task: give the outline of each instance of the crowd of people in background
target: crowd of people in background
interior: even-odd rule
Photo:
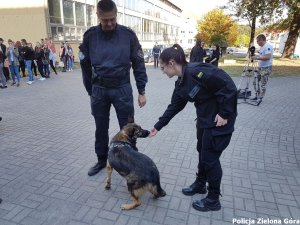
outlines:
[[[11,39],[7,39],[8,46],[4,45],[4,40],[0,37],[0,88],[3,89],[7,88],[7,80],[13,80],[9,85],[19,87],[20,85],[21,77],[26,77],[28,74],[28,79],[27,84],[30,85],[37,79],[34,77],[40,76],[39,80],[43,81],[50,77],[51,72],[50,67],[57,76],[57,64],[62,68],[62,72],[71,71],[73,70],[74,60],[74,56],[73,49],[67,41],[61,43],[59,54],[59,61],[57,58],[57,53],[55,45],[53,42],[52,38],[48,38],[42,39],[38,42],[36,42],[34,48],[32,43],[26,41],[26,39],[22,39],[19,41],[14,41]]]
[[[192,49],[190,55],[190,62],[203,62],[212,64],[218,67],[218,63],[219,59],[222,55],[222,52],[219,45],[217,44],[213,45],[211,49],[213,50],[208,54],[207,53],[204,47],[205,43],[205,42],[199,39],[196,42],[195,46]]]

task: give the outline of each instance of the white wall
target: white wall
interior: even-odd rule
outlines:
[[[180,44],[183,49],[185,49],[192,48],[195,44],[195,37],[198,32],[197,29],[197,21],[193,19],[185,18],[182,23],[181,26],[180,32],[180,36],[178,44]]]

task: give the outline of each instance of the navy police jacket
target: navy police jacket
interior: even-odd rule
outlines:
[[[117,24],[115,30],[111,32],[103,32],[100,25],[92,27],[86,31],[83,38],[83,42],[80,46],[80,51],[79,55],[82,71],[83,81],[87,91],[91,96],[92,86],[94,84],[103,84],[104,86],[113,84],[116,87],[130,82],[130,68],[133,67],[133,72],[136,82],[137,88],[140,94],[143,94],[145,90],[145,86],[147,82],[147,76],[144,62],[143,51],[135,33],[130,28]]]
[[[198,129],[208,129],[212,128],[213,132],[213,135],[220,135],[232,133],[234,129],[234,125],[237,114],[237,89],[233,81],[229,75],[222,70],[210,64],[200,63],[190,63],[183,67],[183,76],[178,78],[176,82],[171,101],[163,115],[159,119],[159,120],[154,126],[158,131],[163,127],[167,125],[172,118],[186,106],[187,102],[194,102],[196,109],[198,124]],[[214,122],[216,114],[218,114],[224,119],[228,119],[227,125],[220,127],[216,127],[216,123]]]

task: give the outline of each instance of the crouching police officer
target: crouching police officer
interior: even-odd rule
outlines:
[[[116,23],[117,12],[117,8],[115,4],[112,0],[100,0],[97,5],[97,15],[101,25],[91,27],[84,35],[83,42],[80,47],[79,57],[82,70],[83,82],[86,89],[91,98],[91,110],[94,117],[96,126],[95,139],[95,149],[98,159],[96,165],[90,168],[88,175],[93,176],[106,166],[108,150],[109,134],[108,135],[110,110],[112,104],[115,108],[120,128],[127,124],[128,117],[134,115],[134,110],[132,88],[130,81],[130,68],[132,67],[138,91],[138,103],[141,108],[146,104],[145,89],[147,81],[147,77],[142,49],[135,33],[130,29]]]
[[[165,126],[170,122],[170,120],[186,106],[187,102],[194,102],[197,115],[197,150],[199,154],[198,171],[195,182],[187,188],[182,189],[183,194],[188,195],[193,195],[197,193],[203,194],[207,194],[206,181],[208,184],[208,193],[206,197],[201,200],[193,202],[193,206],[196,210],[205,211],[214,211],[222,209],[219,199],[222,174],[222,170],[219,158],[224,150],[229,144],[234,129],[234,125],[237,114],[237,89],[234,83],[228,74],[214,66],[210,64],[200,63],[187,63],[183,50],[177,43],[174,46],[166,49],[160,55],[160,63],[161,69],[170,79],[174,76],[178,76],[170,103],[164,113],[159,119],[152,130],[149,136],[154,136]]]

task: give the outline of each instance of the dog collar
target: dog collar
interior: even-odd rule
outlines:
[[[120,141],[116,141],[114,142],[109,146],[111,147],[115,148],[113,147],[118,147],[125,146],[132,147],[132,145],[127,142]]]

